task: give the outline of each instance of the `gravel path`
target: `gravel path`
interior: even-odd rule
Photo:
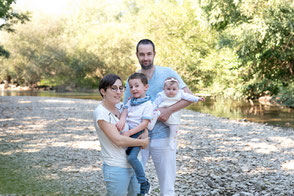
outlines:
[[[36,97],[10,97],[0,96],[0,195],[105,195],[105,190],[101,168],[102,162],[99,142],[93,125],[92,114],[99,101],[58,98]],[[248,122],[242,122],[219,118],[187,110],[183,110],[177,155],[177,163],[178,169],[176,183],[176,195],[198,195],[271,196],[294,196],[294,130],[274,127]],[[152,184],[152,195],[159,195],[159,187],[154,167],[150,160],[145,171]]]

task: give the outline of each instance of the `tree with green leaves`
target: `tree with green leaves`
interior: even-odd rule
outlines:
[[[0,31],[14,32],[14,30],[13,25],[20,22],[21,23],[23,23],[29,20],[29,14],[27,13],[22,13],[17,11],[13,9],[13,5],[15,2],[15,0],[0,0]],[[3,56],[7,58],[9,57],[9,51],[5,50],[3,46],[0,45],[0,56]]]
[[[231,47],[240,59],[240,63],[231,68],[238,71],[242,88],[234,88],[242,93],[245,97],[256,98],[263,95],[267,92],[274,94],[279,93],[279,88],[287,86],[294,82],[294,60],[293,56],[294,50],[294,5],[292,0],[285,0],[267,1],[261,0],[257,1],[253,0],[242,1],[228,0],[218,0],[214,1],[200,0],[200,4],[211,27],[219,32],[219,46],[224,48]]]
[[[242,1],[234,0],[189,0],[185,1],[171,0],[124,0],[118,5],[109,4],[106,0],[81,0],[78,4],[72,3],[70,9],[60,18],[45,16],[32,17],[32,21],[24,25],[15,25],[16,31],[15,35],[5,33],[6,37],[1,43],[11,52],[11,59],[0,58],[0,80],[8,76],[19,83],[28,84],[45,84],[95,87],[102,76],[108,73],[115,73],[121,75],[123,81],[140,66],[136,65],[135,46],[138,41],[143,38],[148,38],[154,41],[157,53],[156,64],[174,68],[194,92],[205,89],[205,92],[237,97],[257,98],[269,90],[273,95],[293,88],[293,55],[293,28],[294,18],[293,11],[294,5],[291,0],[246,0]]]
[[[11,81],[21,85],[40,85],[78,87],[94,88],[98,86],[98,82],[106,73],[116,73],[121,75],[124,80],[135,71],[135,67],[132,55],[133,54],[131,37],[129,32],[124,29],[125,25],[120,23],[116,17],[117,12],[113,15],[107,11],[107,7],[100,4],[93,0],[78,6],[73,4],[72,6],[77,6],[71,14],[56,17],[48,15],[37,14],[33,14],[31,22],[21,25],[15,25],[16,33],[12,36],[11,34],[5,33],[3,42],[9,51],[12,51],[9,59],[0,59],[0,80],[3,80],[9,76],[13,79]]]

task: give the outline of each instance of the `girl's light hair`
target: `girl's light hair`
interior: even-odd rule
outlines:
[[[169,77],[167,78],[166,78],[164,82],[164,86],[167,84],[171,85],[176,84],[179,86],[179,84],[178,80],[174,77]]]

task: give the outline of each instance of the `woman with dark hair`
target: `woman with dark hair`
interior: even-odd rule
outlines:
[[[105,195],[122,196],[128,195],[131,196],[137,195],[140,191],[140,186],[136,178],[134,171],[127,161],[126,148],[132,146],[140,146],[145,149],[149,144],[148,131],[145,131],[140,138],[136,139],[126,136],[121,135],[115,126],[118,121],[124,105],[120,102],[124,89],[122,82],[119,76],[112,74],[108,74],[100,82],[99,87],[99,91],[103,99],[94,112],[94,122],[100,143],[101,147],[101,152],[103,159],[103,170],[104,180],[106,184],[107,194]],[[128,126],[126,125],[124,129],[127,130]]]

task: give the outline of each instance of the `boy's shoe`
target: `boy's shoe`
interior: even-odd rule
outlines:
[[[154,127],[156,123],[158,118],[160,115],[160,111],[159,110],[155,110],[153,113],[153,115],[151,120],[148,124],[147,128],[148,130],[152,130]]]
[[[147,181],[149,180],[145,181],[147,182],[141,183],[140,190],[140,194],[137,195],[139,196],[144,196],[144,195],[149,193],[150,189],[150,183]]]

